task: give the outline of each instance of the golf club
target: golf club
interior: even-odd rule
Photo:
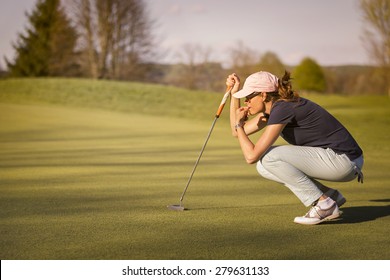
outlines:
[[[202,148],[193,168],[184,190],[180,199],[180,204],[178,205],[167,205],[168,209],[178,211],[182,211],[186,210],[184,206],[183,207],[183,202],[184,196],[186,192],[194,174],[198,164],[206,146],[214,127],[216,122],[221,114],[227,100],[230,94],[232,88],[231,87],[227,87],[225,95],[223,97],[216,114],[213,122],[207,136]]]

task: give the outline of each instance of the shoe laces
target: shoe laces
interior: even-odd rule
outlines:
[[[322,218],[322,217],[319,212],[321,211],[321,208],[317,205],[315,206],[314,206],[306,213],[305,217],[310,218]]]

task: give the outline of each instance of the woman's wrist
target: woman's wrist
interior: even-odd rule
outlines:
[[[243,128],[245,124],[245,122],[240,122],[236,124],[235,127],[236,131],[238,128]]]

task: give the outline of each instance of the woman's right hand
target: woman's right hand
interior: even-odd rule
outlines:
[[[239,90],[240,86],[240,79],[235,73],[231,73],[226,80],[226,86],[232,88],[231,93],[232,94],[236,93]]]

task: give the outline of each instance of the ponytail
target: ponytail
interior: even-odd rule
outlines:
[[[278,80],[278,92],[281,100],[282,99],[283,99],[287,101],[296,101],[299,99],[299,95],[297,92],[293,91],[291,81],[290,72],[286,71],[282,78]]]
[[[275,102],[279,100],[294,102],[298,101],[299,97],[299,94],[292,89],[292,85],[291,81],[290,72],[286,71],[285,72],[282,78],[278,79],[278,91],[269,93],[267,93],[267,96],[266,101],[271,101]]]

